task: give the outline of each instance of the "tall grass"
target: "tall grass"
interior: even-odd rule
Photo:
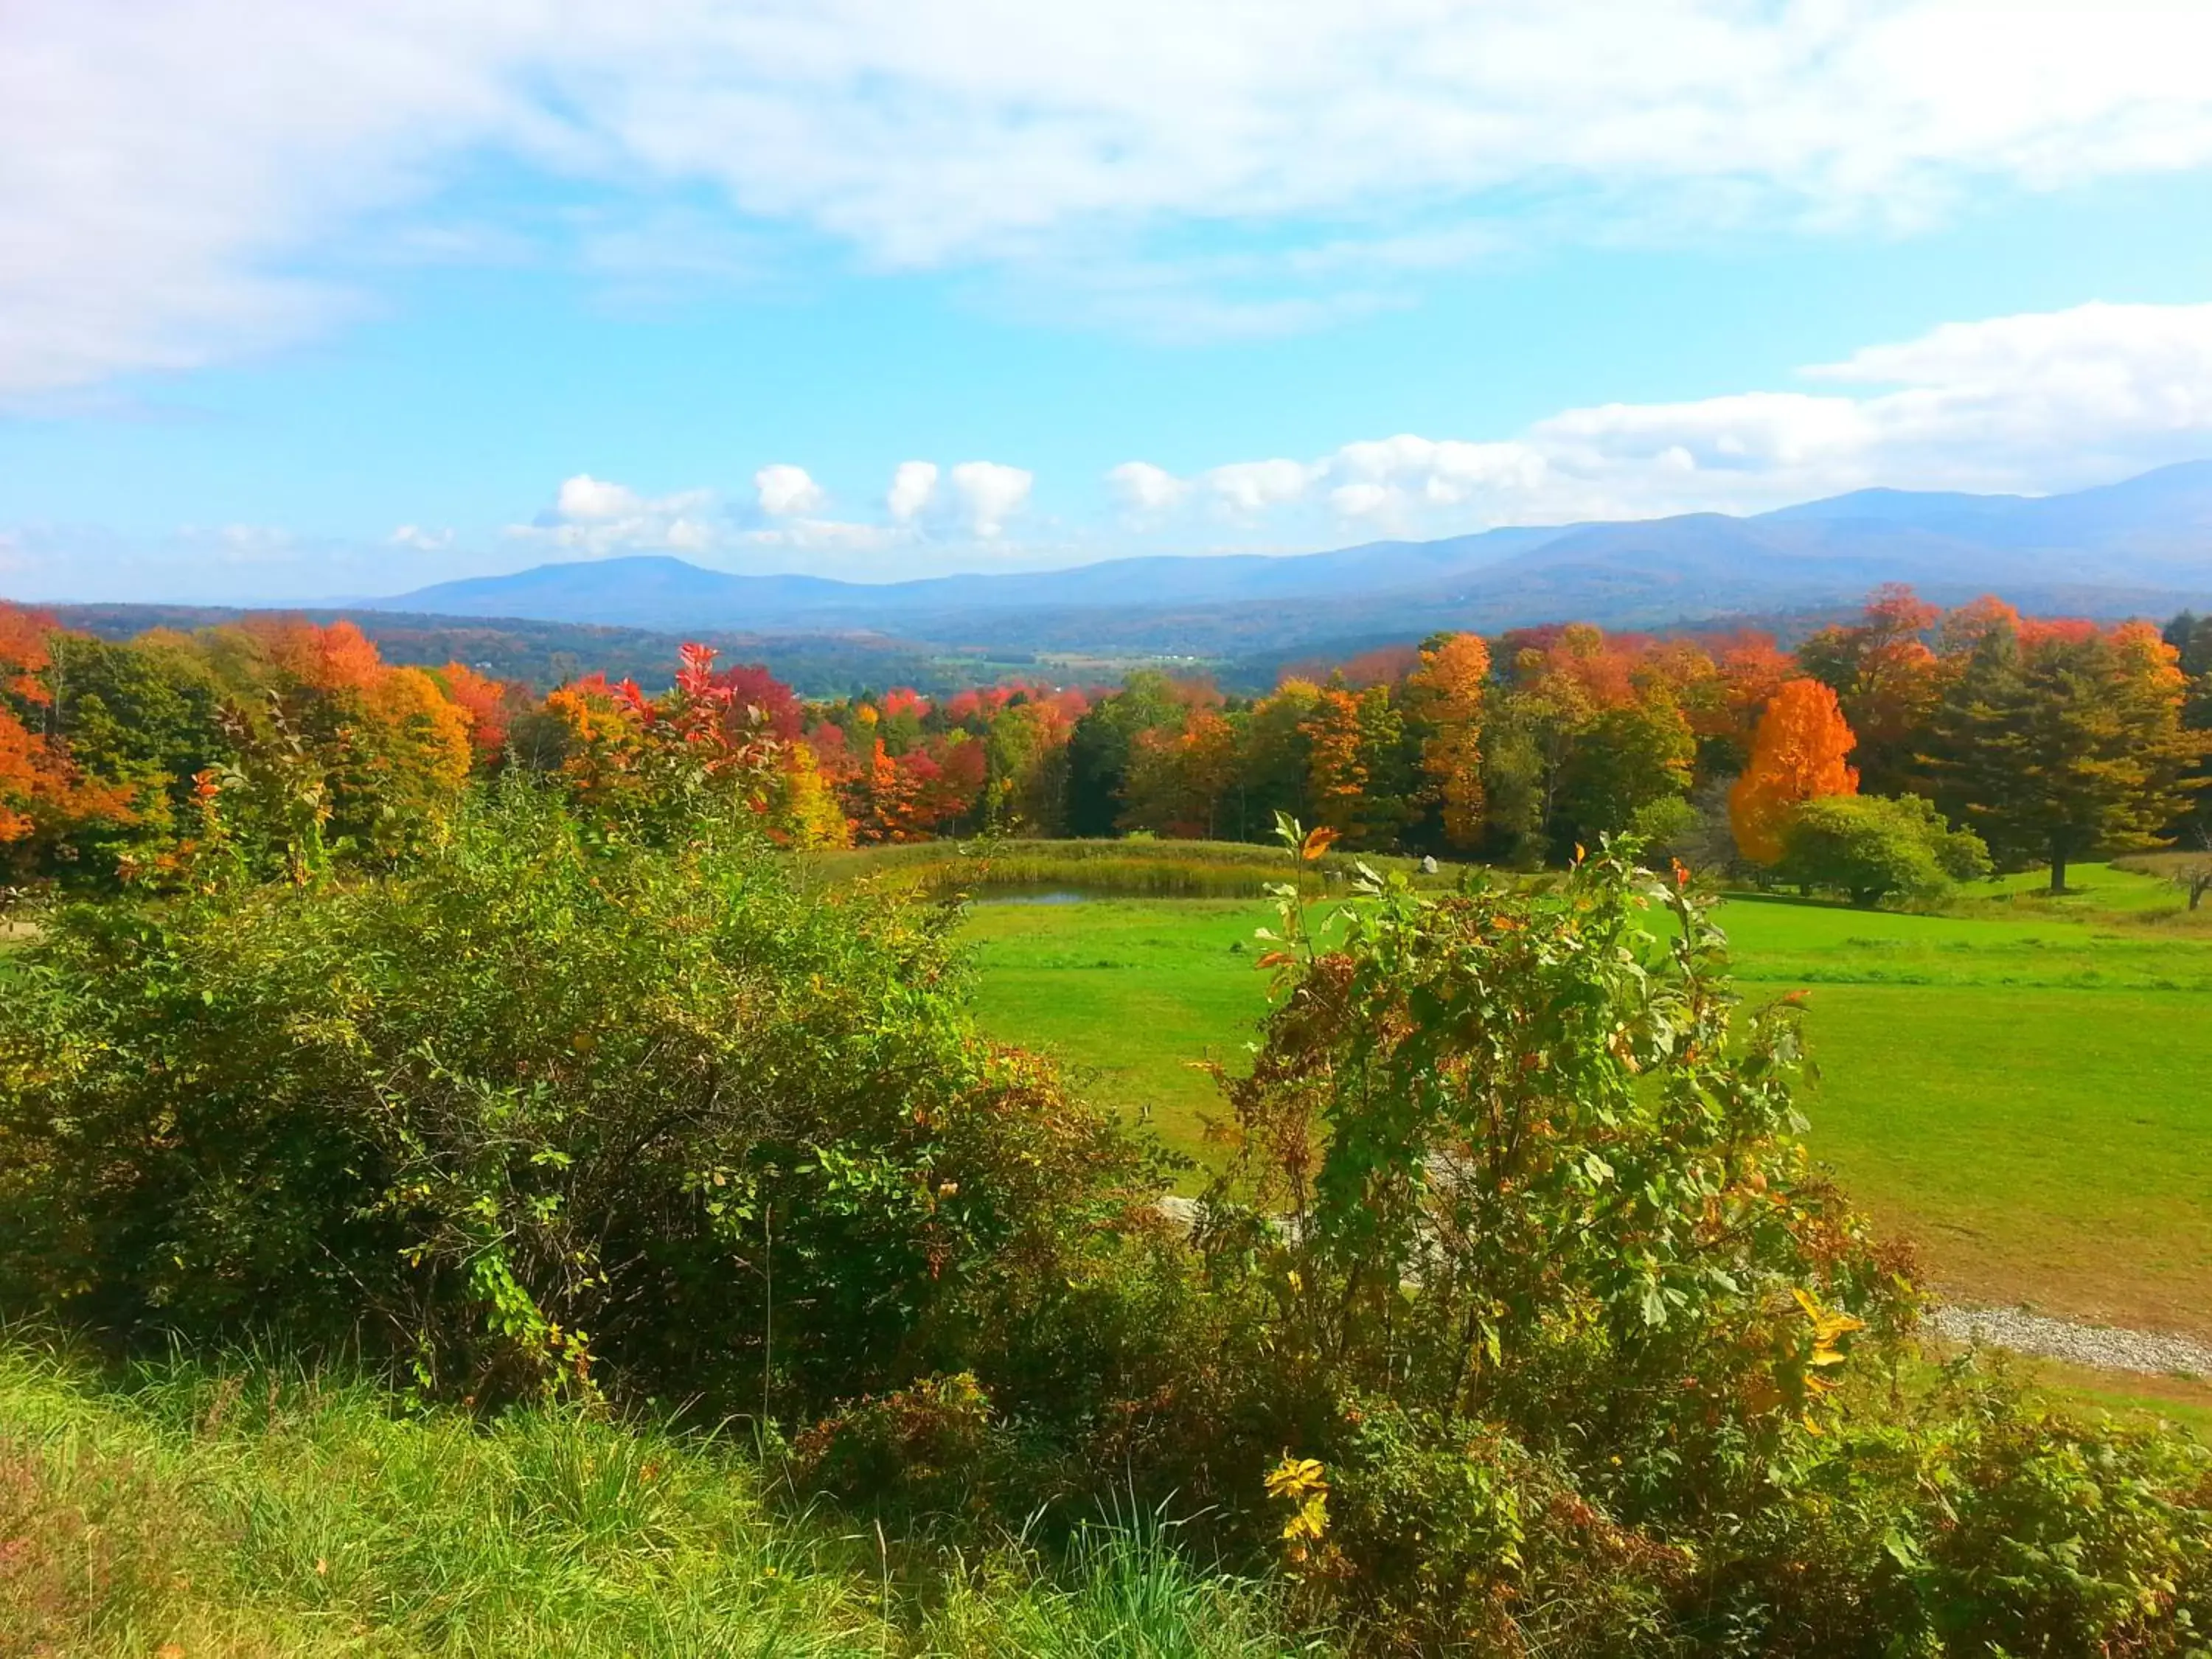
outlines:
[[[868,877],[908,884],[935,896],[987,890],[1066,889],[1102,896],[1161,898],[1256,898],[1267,884],[1300,878],[1322,890],[1347,884],[1362,860],[1379,871],[1397,871],[1424,886],[1449,886],[1459,878],[1460,866],[1445,866],[1434,877],[1421,874],[1419,860],[1383,855],[1328,854],[1314,865],[1300,866],[1281,848],[1241,842],[1102,839],[1046,841],[936,842],[878,847],[813,855],[812,868],[824,881],[841,882]]]
[[[1246,1659],[1285,1652],[1264,1593],[1245,1582],[1194,1570],[1152,1528],[1121,1524],[1089,1529],[1073,1559],[1050,1571],[1016,1540],[964,1553],[783,1502],[756,1460],[729,1443],[564,1410],[518,1410],[486,1423],[450,1412],[409,1412],[373,1382],[314,1376],[246,1359],[210,1369],[181,1360],[106,1377],[21,1338],[0,1343],[0,1654],[311,1654],[812,1656],[1121,1655]]]

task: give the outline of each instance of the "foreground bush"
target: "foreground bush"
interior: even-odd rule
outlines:
[[[282,1495],[183,1504],[145,1468],[52,1454],[50,1425],[88,1420],[31,1390],[0,1389],[0,1504],[53,1571],[12,1580],[124,1625],[204,1560],[255,1559],[342,1617],[433,1650],[498,1651],[494,1631],[602,1650],[842,1650],[850,1606],[832,1597],[761,1626],[768,1570],[709,1559],[736,1513],[690,1443],[617,1426],[605,1406],[705,1426],[737,1412],[797,1437],[775,1469],[872,1550],[883,1604],[910,1561],[935,1561],[922,1650],[1195,1654],[1271,1651],[1246,1595],[1188,1566],[1215,1553],[1278,1578],[1293,1619],[1374,1654],[2186,1654],[2212,1630],[2212,1462],[2191,1443],[2045,1415],[1965,1373],[1931,1380],[1913,1352],[1908,1262],[1879,1249],[1806,1157],[1794,1095],[1798,1033],[1788,1003],[1742,1018],[1705,901],[1609,848],[1558,883],[1433,898],[1375,879],[1325,927],[1290,887],[1272,951],[1279,999],[1249,1074],[1228,1079],[1230,1158],[1186,1244],[1158,1216],[1155,1164],[1034,1059],[981,1042],[963,1016],[943,913],[883,898],[866,882],[805,898],[773,854],[702,826],[654,849],[592,833],[520,781],[480,801],[410,871],[370,880],[258,888],[222,873],[220,836],[169,897],[58,916],[0,1003],[0,1295],[127,1343],[257,1336],[279,1352],[356,1352],[412,1379],[414,1422],[385,1425],[372,1400],[323,1439],[312,1411],[235,1456],[296,1455]],[[1170,1513],[1200,1555],[1100,1546],[1083,1527],[1116,1496],[1125,1514]],[[1063,1576],[1042,1598],[997,1575],[1011,1534],[1056,1553]],[[194,1418],[251,1415],[252,1388],[194,1404]],[[375,1512],[374,1528],[307,1501],[328,1491]]]
[[[1863,1373],[1906,1364],[1916,1300],[1903,1256],[1881,1251],[1807,1159],[1793,1094],[1799,1035],[1789,1003],[1754,1012],[1738,1033],[1723,936],[1686,880],[1658,881],[1609,848],[1551,891],[1426,898],[1377,879],[1328,934],[1287,888],[1272,960],[1282,976],[1278,1003],[1250,1074],[1227,1080],[1237,1158],[1203,1206],[1200,1237],[1218,1285],[1252,1309],[1279,1458],[1267,1480],[1286,1565],[1313,1599],[1385,1646],[1427,1651],[1856,1653],[2185,1651],[2212,1625],[2212,1463],[2193,1446],[2043,1419],[2002,1395],[1949,1384],[1912,1410]]]
[[[1107,1119],[1070,1101],[1047,1065],[978,1039],[960,1009],[943,915],[874,900],[865,890],[802,899],[766,848],[713,836],[670,852],[588,839],[539,793],[517,781],[468,811],[447,845],[406,874],[358,883],[262,887],[225,880],[163,902],[58,915],[0,1009],[0,1285],[18,1302],[128,1338],[160,1331],[198,1340],[270,1332],[316,1353],[349,1348],[406,1361],[422,1387],[489,1400],[614,1369],[624,1388],[731,1408],[797,1410],[902,1382],[933,1362],[963,1365],[988,1322],[986,1291],[1023,1276],[1062,1285],[1151,1198],[1152,1171]]]

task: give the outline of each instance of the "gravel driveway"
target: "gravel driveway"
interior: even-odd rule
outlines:
[[[1952,1305],[1936,1307],[1928,1321],[1941,1334],[1960,1342],[1977,1340],[2024,1354],[2053,1358],[2094,1368],[2155,1375],[2186,1374],[2212,1377],[2212,1346],[2179,1335],[2081,1323],[2012,1309]]]

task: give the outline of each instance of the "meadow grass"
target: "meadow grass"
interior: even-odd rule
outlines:
[[[1073,1551],[1048,1568],[1018,1540],[966,1553],[781,1502],[759,1461],[729,1443],[563,1409],[521,1409],[485,1422],[453,1411],[407,1411],[374,1382],[312,1376],[242,1359],[212,1366],[174,1361],[118,1376],[70,1361],[21,1333],[0,1340],[0,1653],[471,1655],[1042,1656],[1249,1659],[1294,1650],[1270,1626],[1271,1603],[1250,1583],[1195,1569],[1166,1546],[1157,1524],[1110,1520],[1079,1531]]]
[[[1739,895],[1722,908],[1745,994],[1755,1001],[1809,987],[1806,1025],[1818,1073],[1806,1092],[1814,1151],[1884,1228],[1915,1239],[1932,1282],[1962,1296],[2123,1323],[2212,1333],[2212,930],[2178,924],[2170,886],[2100,865],[2075,872],[2076,891],[2057,901],[2030,896],[2024,878],[1978,886],[1943,915],[1870,912],[1771,896]],[[1266,1004],[1250,934],[1268,915],[1264,903],[1117,899],[1060,906],[979,902],[967,926],[980,951],[979,1014],[994,1033],[1062,1054],[1100,1097],[1148,1118],[1166,1141],[1204,1162],[1203,1118],[1220,1111],[1212,1082],[1190,1061],[1237,1059]]]
[[[806,854],[803,863],[816,879],[835,883],[868,877],[943,894],[1065,890],[1087,894],[1172,898],[1259,898],[1268,884],[1299,878],[1319,893],[1342,887],[1353,878],[1359,857],[1333,854],[1302,868],[1281,848],[1251,843],[1120,838],[1054,840],[1006,839],[896,844]],[[1423,886],[1449,887],[1464,866],[1443,865],[1434,875],[1423,874],[1415,858],[1362,854],[1373,868],[1401,873]]]

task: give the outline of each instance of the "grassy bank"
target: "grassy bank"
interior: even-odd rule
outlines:
[[[1067,890],[1091,895],[1168,898],[1258,898],[1267,884],[1291,879],[1299,871],[1282,848],[1234,842],[1123,839],[935,842],[882,846],[811,855],[810,862],[818,878],[831,882],[873,878],[942,893]],[[1304,878],[1319,892],[1340,888],[1352,878],[1358,858],[1333,854],[1304,869]],[[1422,874],[1418,860],[1376,855],[1365,860],[1374,868],[1403,873],[1424,886],[1448,888],[1458,879],[1461,866],[1444,866],[1433,876]]]
[[[371,1384],[258,1370],[172,1364],[106,1378],[20,1338],[0,1342],[0,1653],[95,1655],[426,1655],[1071,1656],[1252,1659],[1297,1650],[1270,1631],[1268,1605],[1253,1587],[1192,1570],[1145,1528],[1097,1528],[1052,1571],[1012,1539],[994,1548],[939,1547],[782,1502],[758,1461],[732,1444],[558,1411],[516,1411],[487,1425],[453,1412],[410,1412]]]
[[[1948,915],[1899,915],[1746,896],[1723,910],[1747,994],[1758,998],[1808,986],[1808,1031],[1820,1073],[1808,1094],[1814,1146],[1883,1224],[1917,1240],[1937,1283],[1978,1299],[2030,1303],[2055,1312],[2212,1334],[2212,1117],[2203,1080],[2212,1074],[2212,933],[2177,921],[2174,890],[2155,879],[2094,866],[2075,873],[2079,892],[2055,902],[2031,896],[2014,883],[1982,890]],[[1150,1117],[1170,1143],[1204,1158],[1203,1117],[1217,1109],[1212,1084],[1189,1061],[1236,1057],[1266,1004],[1249,939],[1262,903],[1113,900],[1065,906],[978,904],[969,925],[984,967],[979,994],[984,1020],[1004,1036],[1049,1048],[1086,1072],[1099,1094]]]

